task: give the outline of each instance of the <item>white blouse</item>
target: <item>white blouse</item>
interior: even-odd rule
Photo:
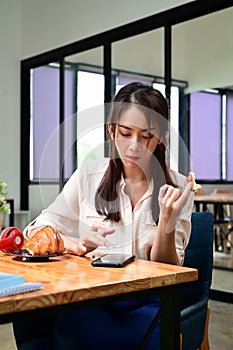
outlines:
[[[96,190],[101,180],[110,160],[106,159],[102,162],[87,162],[74,172],[64,187],[63,190],[49,207],[42,212],[33,222],[28,225],[24,231],[27,236],[31,231],[36,232],[43,226],[47,225],[52,226],[62,234],[70,236],[77,236],[82,240],[83,235],[89,231],[93,222],[103,222],[103,217],[99,215],[96,211],[94,202]],[[107,236],[108,241],[111,243],[111,247],[99,247],[95,250],[107,251],[113,253],[121,252],[135,254],[137,258],[149,260],[150,252],[157,230],[157,226],[152,217],[151,210],[151,202],[153,187],[151,182],[148,189],[132,210],[130,199],[124,192],[125,182],[123,178],[121,178],[119,196],[121,212],[121,220],[119,223],[111,222],[104,223],[111,228],[115,228],[115,232]],[[190,192],[188,199],[179,216],[176,228],[176,246],[177,254],[179,259],[178,264],[182,265],[184,258],[184,251],[186,247],[190,236],[191,228],[191,224],[190,220],[193,207],[193,193]],[[183,190],[184,186],[185,176],[171,171],[172,180]]]

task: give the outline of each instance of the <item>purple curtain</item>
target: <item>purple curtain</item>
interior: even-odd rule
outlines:
[[[31,118],[33,134],[33,143],[32,147],[33,157],[33,180],[58,180],[59,176],[59,89],[59,68],[47,66],[43,66],[38,68],[33,69],[32,76],[32,85]],[[74,100],[75,96],[74,91],[74,71],[65,70],[65,119],[70,120],[71,116],[75,114],[74,107],[75,105]],[[71,137],[76,131],[73,130],[73,118],[71,122],[65,123],[65,157],[64,161],[65,171],[65,178],[69,177],[73,171],[73,153],[71,149],[72,144]]]
[[[227,180],[229,181],[233,181],[233,93],[229,94],[227,94],[226,111],[226,133],[227,143],[226,147],[227,159],[227,167],[226,171],[227,175]]]
[[[213,93],[199,92],[190,93],[190,157],[193,171],[195,172],[197,179],[216,180],[220,179],[221,173],[221,157],[220,153],[221,147],[221,96]]]

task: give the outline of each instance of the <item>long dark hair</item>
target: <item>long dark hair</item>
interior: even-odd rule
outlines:
[[[160,187],[166,183],[175,186],[171,178],[166,162],[166,147],[164,143],[165,136],[168,128],[168,105],[166,100],[160,92],[152,87],[138,82],[133,82],[121,88],[114,98],[112,108],[108,122],[111,126],[113,134],[115,135],[116,126],[122,113],[131,107],[133,102],[138,108],[142,108],[149,126],[152,120],[156,120],[156,125],[158,129],[162,142],[157,145],[152,158],[151,168],[152,179],[154,184],[151,205],[152,216],[155,222],[158,222],[159,210],[158,196]],[[98,213],[105,217],[105,221],[109,220],[119,222],[121,218],[119,200],[118,194],[120,181],[124,175],[124,166],[119,156],[114,141],[110,143],[110,161],[108,167],[96,192],[95,197],[95,206]]]

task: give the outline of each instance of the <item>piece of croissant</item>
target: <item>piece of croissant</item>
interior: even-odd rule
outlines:
[[[190,182],[192,183],[192,189],[194,193],[195,193],[201,189],[201,185],[197,184],[195,180],[195,173],[193,172],[189,172],[189,173],[185,181],[185,187],[189,181]]]
[[[49,226],[45,226],[33,235],[33,237],[27,240],[26,241],[23,248],[27,250],[30,254],[35,255],[43,255],[60,254],[64,253],[65,249],[63,240],[58,232],[53,228]]]

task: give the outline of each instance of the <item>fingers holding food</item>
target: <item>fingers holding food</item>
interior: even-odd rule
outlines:
[[[192,186],[192,191],[195,193],[201,189],[201,185],[197,184],[195,180],[195,173],[193,172],[189,172],[189,173],[186,179],[184,185],[186,186],[190,181]]]

